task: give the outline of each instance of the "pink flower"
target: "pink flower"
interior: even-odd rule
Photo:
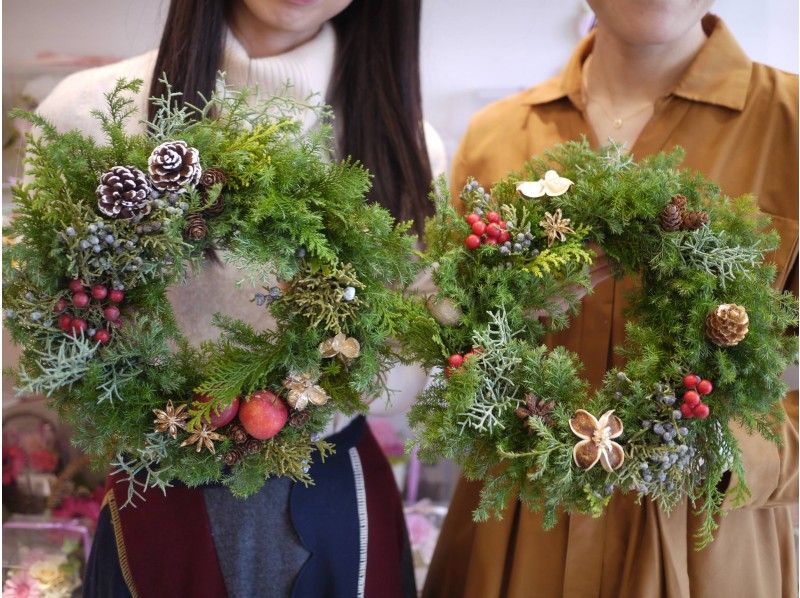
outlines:
[[[20,571],[8,577],[3,588],[2,598],[39,598],[40,594],[39,583],[29,575],[28,571]]]

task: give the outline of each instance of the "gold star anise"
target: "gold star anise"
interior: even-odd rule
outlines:
[[[177,438],[178,429],[184,429],[188,416],[186,412],[187,404],[180,404],[177,409],[173,405],[172,401],[169,400],[164,410],[156,409],[152,409],[155,416],[154,425],[156,432],[168,432],[173,439]]]
[[[576,232],[569,226],[572,221],[568,218],[563,218],[561,209],[557,208],[554,215],[545,211],[545,219],[538,224],[543,228],[548,237],[548,247],[552,246],[553,243],[557,237],[562,242],[566,240],[566,234]]]
[[[200,452],[204,446],[206,448],[213,454],[215,454],[215,449],[213,441],[220,441],[226,438],[214,431],[216,428],[209,426],[205,424],[201,424],[200,428],[190,432],[190,436],[181,443],[181,447],[194,444],[198,445],[195,451]]]
[[[552,414],[555,404],[553,400],[546,402],[540,399],[534,393],[530,393],[525,396],[525,406],[520,406],[515,410],[515,414],[524,421],[528,429],[530,435],[533,431],[527,424],[528,417],[537,416],[541,418],[547,426],[551,426],[553,422]]]

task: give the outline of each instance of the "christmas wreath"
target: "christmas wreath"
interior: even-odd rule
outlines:
[[[29,141],[27,172],[30,182],[14,188],[15,211],[3,259],[5,321],[15,341],[25,347],[17,377],[22,391],[50,396],[63,417],[75,427],[75,443],[128,480],[129,501],[153,486],[165,490],[175,479],[190,486],[219,481],[240,497],[258,491],[267,477],[280,475],[311,484],[308,469],[315,449],[324,457],[335,448],[318,437],[335,411],[351,413],[367,409],[362,399],[382,391],[381,374],[396,358],[388,341],[400,328],[405,299],[399,291],[415,276],[414,238],[407,234],[410,223],[396,225],[387,211],[365,200],[371,176],[358,162],[333,160],[330,125],[304,133],[298,115],[307,107],[280,97],[257,103],[246,91],[225,90],[212,96],[203,107],[178,107],[174,91],[154,100],[158,111],[144,134],[127,134],[126,123],[135,113],[130,94],[138,93],[141,81],[120,81],[107,96],[107,109],[96,113],[108,142],[101,145],[77,131],[60,133],[40,115],[24,114],[41,132]],[[221,337],[198,348],[190,346],[177,326],[166,291],[198,266],[211,250],[241,270],[242,279],[266,287],[251,298],[276,324],[265,331],[219,313],[213,318]],[[323,108],[320,121],[329,121]]]
[[[787,389],[781,378],[788,363],[796,359],[797,340],[787,330],[797,325],[797,301],[771,287],[776,271],[762,256],[778,246],[777,233],[767,232],[769,219],[760,214],[752,197],[728,198],[701,175],[677,169],[683,155],[679,149],[634,163],[629,154],[614,144],[595,153],[585,141],[563,144],[527,164],[523,173],[509,175],[488,191],[471,179],[460,194],[467,216],[452,208],[445,188],[435,197],[437,212],[427,225],[428,259],[437,266],[433,277],[439,292],[427,302],[433,318],[418,320],[408,347],[430,366],[438,364],[445,368],[412,409],[411,418],[424,459],[455,458],[468,478],[484,481],[475,520],[501,515],[510,500],[519,499],[532,510],[542,510],[545,527],[554,526],[559,510],[600,515],[615,489],[654,500],[667,512],[686,496],[705,517],[696,537],[700,547],[711,541],[723,496],[718,484],[728,470],[738,474],[738,483],[729,491],[737,502],[747,497],[740,452],[730,421],[778,442],[775,426],[784,415],[779,403]],[[594,255],[589,241],[602,247],[618,275],[633,275],[641,282],[632,296],[625,344],[617,349],[626,360],[625,369],[608,371],[601,388],[592,394],[579,376],[580,360],[561,346],[550,349],[541,344],[544,334],[565,328],[579,306],[577,288],[590,288],[589,267]]]

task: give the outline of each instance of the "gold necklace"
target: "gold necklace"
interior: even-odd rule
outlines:
[[[604,106],[600,102],[593,98],[591,102],[598,105],[606,117],[612,124],[615,129],[621,129],[625,121],[639,114],[648,108],[652,109],[653,105],[652,103],[648,103],[634,111],[625,115],[621,115],[616,117],[611,116]]]
[[[588,92],[588,75],[592,59],[591,53],[584,62],[582,73],[582,91],[584,98],[585,104],[593,103],[599,106],[607,120],[610,121],[614,129],[621,129],[625,121],[635,116],[648,109],[654,109],[654,102],[645,104],[634,111],[624,115],[619,115],[615,117],[608,111],[604,105],[595,98],[591,98]]]

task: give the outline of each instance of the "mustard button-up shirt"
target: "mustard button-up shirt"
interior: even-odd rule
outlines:
[[[603,518],[563,515],[554,530],[542,531],[541,517],[516,503],[509,506],[503,520],[472,524],[471,513],[477,504],[480,485],[462,480],[455,493],[425,587],[424,596],[487,598],[504,596],[641,598],[658,597],[796,597],[795,555],[790,510],[797,502],[797,395],[793,392],[784,403],[788,416],[783,429],[783,448],[738,430],[751,496],[748,506],[730,511],[721,521],[714,544],[702,551],[694,551],[693,536],[699,521],[684,501],[668,516],[648,500],[639,505],[631,496],[615,494]],[[781,236],[780,248],[769,257],[778,267],[777,288],[797,290],[798,218],[798,77],[750,61],[720,19],[708,14],[702,22],[708,39],[670,94],[657,101],[653,115],[630,150],[636,158],[682,146],[687,154],[682,167],[703,172],[731,196],[753,193]],[[594,43],[591,34],[580,43],[560,76],[491,105],[474,116],[454,160],[452,179],[454,196],[470,175],[487,187],[555,144],[586,135],[594,146],[598,144],[585,118],[581,86],[581,68]],[[567,330],[547,340],[576,352],[585,364],[584,376],[597,388],[605,371],[617,362],[612,348],[623,341],[625,294],[634,280],[606,281],[584,300],[581,312]]]

